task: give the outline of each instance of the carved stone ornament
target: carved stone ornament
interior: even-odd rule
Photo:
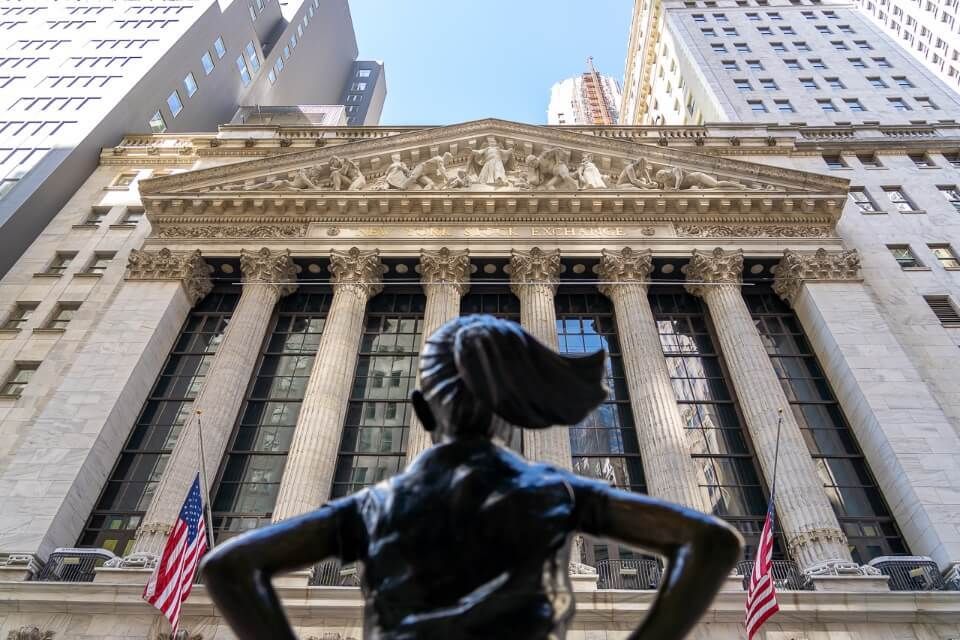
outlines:
[[[382,267],[378,250],[362,251],[355,246],[346,251],[335,250],[331,252],[330,264],[328,268],[331,274],[331,282],[335,285],[348,285],[358,287],[370,298],[383,290],[382,279]]]
[[[179,630],[175,633],[160,633],[156,636],[156,640],[203,640],[203,635],[198,633],[194,634],[184,630]]]
[[[832,227],[820,225],[778,225],[756,224],[719,224],[675,223],[675,228],[678,235],[686,237],[714,237],[719,238],[742,237],[791,237],[814,238],[830,237],[834,235]]]
[[[548,285],[555,291],[559,283],[561,260],[559,249],[544,251],[537,246],[528,251],[512,250],[510,259],[511,279],[511,290],[518,296],[524,286],[538,284]]]
[[[23,626],[16,630],[10,631],[7,636],[7,640],[52,640],[54,637],[54,631],[42,631],[38,626]]]
[[[358,640],[352,636],[344,635],[340,633],[323,633],[319,636],[309,636],[306,640]]]
[[[860,277],[860,258],[857,250],[848,250],[837,252],[829,252],[820,247],[814,254],[797,252],[787,249],[777,267],[773,290],[789,303],[793,304],[805,281],[858,281]]]
[[[197,239],[218,238],[274,238],[278,239],[303,237],[307,234],[308,224],[304,223],[296,224],[232,225],[209,224],[205,225],[184,225],[162,226],[155,233],[155,237],[168,238],[193,238]]]
[[[424,286],[432,284],[441,284],[455,287],[460,296],[465,295],[469,289],[470,260],[468,250],[453,251],[446,247],[433,251],[421,250],[420,264],[421,270],[421,280]]]
[[[803,547],[807,547],[822,542],[837,544],[845,547],[848,543],[846,537],[841,530],[833,528],[817,528],[800,532],[787,539],[786,543],[791,557],[800,557],[799,550]],[[837,560],[821,563],[826,565],[833,564],[852,564],[845,561]]]
[[[41,568],[41,564],[37,559],[35,555],[30,553],[10,553],[0,565],[7,567],[25,568],[30,572],[34,574],[38,573]]]
[[[861,565],[855,562],[837,560],[818,563],[809,567],[804,570],[804,574],[811,577],[818,576],[877,576],[882,575],[879,569],[869,565]]]
[[[609,297],[612,293],[616,284],[627,283],[645,283],[653,269],[651,250],[636,251],[629,247],[625,247],[619,251],[611,251],[603,249],[597,275],[605,282],[599,286],[600,292]]]
[[[693,295],[703,296],[712,285],[721,284],[732,284],[739,285],[741,281],[743,265],[743,251],[739,249],[734,251],[726,252],[719,247],[710,252],[694,250],[691,260],[683,269],[687,279],[686,289]]]
[[[126,279],[130,281],[168,281],[179,280],[183,285],[191,304],[195,304],[212,290],[211,274],[214,270],[202,258],[199,249],[192,252],[172,252],[167,247],[156,251],[132,249],[128,259]]]
[[[107,561],[104,566],[108,568],[137,569],[155,569],[159,557],[155,554],[147,552],[136,552],[126,556],[113,558]],[[170,527],[168,526],[168,532]]]
[[[240,264],[245,282],[251,282],[275,287],[282,298],[296,290],[296,266],[291,258],[289,250],[273,251],[265,247],[257,251],[241,250]]]

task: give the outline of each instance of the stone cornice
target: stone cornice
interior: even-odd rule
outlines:
[[[544,251],[538,247],[534,247],[529,251],[511,250],[510,267],[511,291],[519,296],[525,286],[537,284],[550,286],[555,291],[558,285],[561,265],[561,258],[559,249]]]
[[[265,247],[257,251],[241,250],[240,265],[245,283],[256,283],[274,287],[281,297],[296,291],[296,266],[291,258],[289,250],[275,252]]]
[[[379,251],[362,251],[355,246],[347,251],[332,250],[328,269],[331,274],[330,280],[334,287],[343,286],[357,287],[369,298],[383,290],[382,277],[382,266],[379,256]]]
[[[683,268],[687,279],[686,289],[693,295],[702,296],[707,292],[712,285],[723,284],[733,284],[737,285],[741,283],[743,264],[743,250],[725,251],[719,247],[710,252],[694,250],[690,262]]]
[[[188,252],[173,252],[165,247],[157,251],[133,249],[129,254],[126,277],[127,281],[180,281],[191,303],[195,304],[212,290],[211,276],[213,269],[202,258],[199,250]]]
[[[645,283],[653,269],[652,254],[650,250],[636,251],[629,247],[625,247],[619,251],[602,250],[598,273],[601,279],[607,281],[599,286],[601,293],[610,297],[617,284],[628,283]]]
[[[855,249],[836,252],[829,252],[822,248],[813,253],[802,253],[787,249],[776,268],[773,290],[785,300],[792,305],[800,292],[804,282],[813,281],[860,281],[860,255]]]
[[[437,284],[454,287],[461,297],[469,291],[470,266],[468,250],[451,250],[445,246],[436,251],[421,250],[420,264],[421,278],[423,286]]]

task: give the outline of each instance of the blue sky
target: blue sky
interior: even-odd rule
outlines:
[[[583,72],[588,55],[592,55],[597,69],[621,81],[633,0],[349,0],[362,59],[379,59],[385,61],[388,93],[380,124],[447,124],[487,117],[494,117],[530,123],[545,123],[550,88],[555,81]]]

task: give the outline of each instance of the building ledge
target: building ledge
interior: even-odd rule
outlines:
[[[63,328],[36,328],[32,330],[32,333],[37,334],[63,334],[66,330]]]
[[[96,273],[81,272],[74,274],[74,278],[100,278],[104,275],[101,273]]]

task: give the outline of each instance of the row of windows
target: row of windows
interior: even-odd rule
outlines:
[[[152,133],[163,133],[168,128],[161,110],[157,109],[147,122]],[[174,90],[166,99],[167,106],[174,119],[183,110],[184,106],[178,90]],[[188,98],[192,97],[198,90],[198,85],[193,72],[188,72],[181,82]],[[200,59],[205,76],[211,74],[215,66],[214,60],[208,49],[202,55]],[[222,36],[218,36],[213,43],[213,48],[218,60],[223,59],[227,52]]]
[[[830,98],[814,99],[818,107],[825,113],[840,113],[840,103],[850,112],[860,113],[869,111],[858,98],[843,98],[838,101]],[[887,103],[890,108],[896,111],[914,111],[913,107],[903,97],[886,97]],[[774,110],[786,113],[795,113],[796,109],[788,99],[773,99]],[[939,110],[939,108],[929,97],[919,96],[913,98],[917,108],[924,110]],[[766,113],[770,111],[765,101],[761,99],[751,99],[746,102],[753,113]],[[748,80],[738,80],[734,83],[741,92],[753,91],[752,86]],[[764,88],[771,89],[777,88],[776,83],[770,80]]]
[[[86,106],[97,102],[103,98],[99,96],[74,96],[70,97],[66,96],[25,96],[17,99],[11,104],[10,109],[14,109],[26,111],[34,110],[37,111],[51,111],[78,110]]]
[[[59,277],[66,273],[73,264],[77,255],[75,251],[57,252],[44,269],[36,275],[47,277]],[[89,276],[99,276],[104,273],[117,252],[98,251],[94,253],[90,260],[83,267],[78,273]]]
[[[939,168],[940,166],[934,158],[927,153],[911,153],[906,155],[916,168]],[[841,154],[824,154],[822,157],[826,165],[831,169],[845,169],[850,167],[846,156]],[[854,154],[857,159],[864,168],[879,169],[886,168],[877,154]],[[960,152],[951,154],[944,154],[944,158],[951,166],[960,167]]]
[[[714,27],[701,27],[700,29],[702,36],[711,38],[720,36],[727,37],[740,37],[739,30],[735,27],[722,27],[719,33]],[[757,30],[760,35],[767,36],[774,36],[774,27],[766,26],[758,26]],[[796,29],[791,26],[782,26],[776,28],[779,33],[785,35],[797,35]],[[856,33],[854,29],[848,25],[838,25],[837,29],[840,33],[852,35]],[[829,35],[833,33],[827,25],[816,25],[816,29],[820,34]],[[855,41],[859,44],[865,45],[860,48],[873,49],[866,41]]]
[[[881,189],[893,209],[904,214],[917,214],[926,212],[918,208],[902,187],[898,186],[882,186]],[[862,214],[881,214],[885,212],[878,206],[877,202],[865,187],[851,187],[849,192],[851,200]],[[960,189],[955,185],[942,185],[937,188],[945,200],[960,214]]]
[[[40,322],[40,328],[48,330],[64,330],[80,306],[80,302],[59,302],[44,321]],[[37,302],[18,302],[0,327],[6,331],[18,331],[24,328],[33,317],[35,311],[40,304]]]
[[[909,245],[887,245],[888,249],[901,268],[905,270],[916,269],[926,269],[924,264],[913,251]],[[941,267],[948,270],[955,270],[960,269],[960,261],[950,244],[926,244],[929,250]]]

